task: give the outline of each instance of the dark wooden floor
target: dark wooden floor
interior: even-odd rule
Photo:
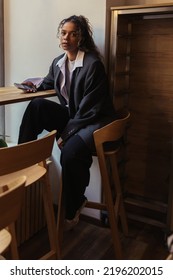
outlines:
[[[111,238],[110,232],[110,228],[104,228],[87,222],[82,219],[77,226],[71,231],[64,234],[63,249],[63,260],[100,260],[104,259],[107,260],[111,260],[115,259]],[[124,255],[124,259],[129,260],[161,260],[167,257],[168,253],[165,241],[165,235],[163,231],[159,228],[152,226],[147,225],[142,223],[129,221],[129,234],[126,238],[121,232],[121,237]],[[36,259],[40,257],[42,253],[44,253],[48,247],[47,230],[43,229],[31,239],[20,246],[20,259]]]

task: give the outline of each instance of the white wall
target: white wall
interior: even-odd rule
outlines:
[[[47,73],[47,69],[52,59],[59,54],[61,51],[58,46],[58,41],[56,37],[57,26],[60,20],[73,14],[83,14],[89,18],[94,28],[94,36],[99,47],[102,51],[104,47],[105,4],[104,6],[105,0],[96,0],[93,2],[92,0],[82,1],[83,5],[79,5],[79,0],[64,0],[66,1],[52,0],[6,0],[4,1],[5,11],[5,46],[6,54],[5,58],[6,70],[6,84],[13,84],[14,79],[20,80],[32,75],[44,75]],[[97,8],[97,17],[95,12]]]

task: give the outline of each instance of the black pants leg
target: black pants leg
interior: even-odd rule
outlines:
[[[60,135],[67,123],[69,119],[68,109],[55,102],[42,98],[36,98],[30,102],[24,114],[20,128],[19,135],[18,143],[21,143],[37,139],[38,134],[40,134],[44,129],[48,131],[51,131],[55,129],[57,130],[58,135]]]
[[[92,163],[92,153],[82,139],[78,135],[74,135],[66,142],[62,150],[61,154],[62,176],[62,181],[65,194],[66,216],[67,219],[73,219],[77,210],[79,209],[83,202],[85,198],[84,194],[85,190],[89,183],[90,177],[90,173],[89,169]]]
[[[85,198],[84,195],[85,190],[89,183],[90,176],[89,169],[91,165],[92,161],[92,155],[88,147],[78,135],[74,135],[68,139],[63,148],[61,152],[62,178],[63,186],[65,193],[66,215],[66,219],[72,219],[75,215],[76,211],[79,209]],[[49,131],[56,129],[60,135],[69,120],[68,109],[64,108],[60,105],[52,101],[40,98],[36,98],[30,102],[24,114],[20,128],[18,144],[36,139],[38,135],[45,129]]]

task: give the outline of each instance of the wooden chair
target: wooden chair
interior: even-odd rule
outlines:
[[[13,259],[17,259],[19,258],[18,254],[16,237],[15,230],[15,223],[19,216],[21,210],[23,199],[24,192],[24,188],[26,181],[26,176],[22,176],[3,186],[1,184],[0,189],[0,255],[4,253],[9,246],[11,249],[11,255]],[[8,227],[9,230],[5,229]]]
[[[121,147],[120,140],[124,135],[127,123],[131,114],[127,111],[123,111],[118,114],[118,119],[107,125],[99,129],[94,132],[94,138],[96,149],[96,154],[98,158],[99,165],[102,181],[102,189],[104,201],[106,203],[99,203],[88,201],[85,207],[102,210],[107,210],[114,248],[116,258],[121,259],[123,258],[121,242],[119,234],[118,224],[119,216],[120,218],[123,230],[126,235],[128,234],[128,227],[124,205],[123,201],[118,169],[116,156],[118,152]],[[63,237],[63,221],[64,217],[63,194],[63,190],[62,185],[59,196],[59,208],[58,219],[57,223],[58,229],[59,246],[61,246]],[[109,160],[110,165],[111,169],[111,175],[107,164],[108,164],[107,160]],[[110,175],[113,182],[113,187],[110,181]]]
[[[32,184],[39,180],[42,180],[44,209],[46,218],[48,232],[50,245],[50,250],[40,259],[55,259],[59,258],[58,255],[57,238],[56,225],[55,221],[51,191],[48,175],[46,161],[51,155],[56,133],[55,129],[42,138],[15,146],[0,149],[0,182],[5,185],[9,180],[12,180],[19,176],[24,175],[26,176],[26,187],[28,187]]]

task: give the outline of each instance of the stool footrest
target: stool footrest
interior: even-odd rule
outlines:
[[[107,208],[105,204],[101,203],[100,203],[89,201],[88,200],[85,206],[87,208],[89,208],[101,210],[107,210]]]

